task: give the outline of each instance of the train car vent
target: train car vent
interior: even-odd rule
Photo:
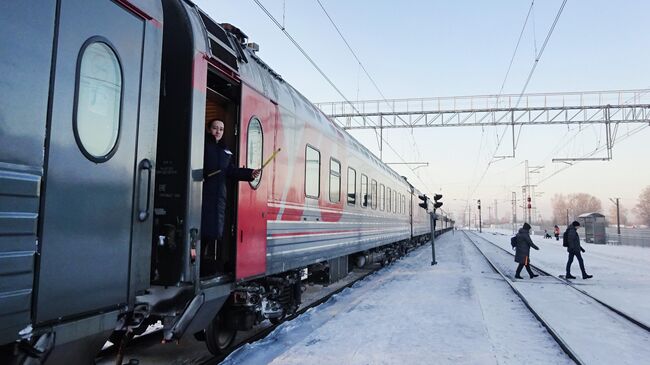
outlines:
[[[209,39],[210,51],[212,56],[219,59],[226,64],[235,70],[238,70],[237,58],[237,54],[225,30],[208,16],[203,12],[199,10],[200,15]]]

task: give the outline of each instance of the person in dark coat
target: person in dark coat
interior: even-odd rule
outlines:
[[[556,224],[554,227],[554,234],[556,238],[556,241],[559,241],[560,229]]]
[[[519,279],[523,279],[520,275],[522,269],[525,267],[531,279],[535,277],[539,276],[532,271],[529,264],[530,262],[529,255],[531,247],[538,251],[540,249],[535,245],[530,237],[530,232],[531,227],[528,223],[524,223],[524,224],[516,236],[517,242],[515,258],[515,262],[519,263],[519,264],[516,270],[515,278]]]
[[[581,247],[580,242],[579,236],[577,232],[577,228],[581,224],[575,220],[571,225],[567,227],[565,234],[567,238],[567,242],[568,260],[566,266],[566,279],[575,279],[576,277],[571,275],[570,271],[574,256],[578,259],[583,279],[588,279],[593,277],[592,275],[588,275],[586,272],[583,260],[581,253],[586,251]]]
[[[247,168],[237,168],[232,161],[233,154],[225,146],[222,141],[224,130],[224,123],[220,120],[212,120],[206,127],[206,132],[204,152],[202,208],[201,223],[201,234],[203,246],[203,253],[202,258],[207,267],[217,257],[216,241],[221,240],[223,236],[227,193],[226,184],[228,178],[238,181],[252,181],[260,175],[261,170],[255,170]],[[202,265],[202,271],[206,272],[211,269]]]

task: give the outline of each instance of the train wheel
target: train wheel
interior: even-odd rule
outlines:
[[[269,318],[269,320],[272,324],[276,325],[282,322],[286,317],[286,310],[283,310],[282,316],[274,318]]]
[[[223,321],[219,315],[217,315],[206,329],[205,332],[205,340],[208,350],[214,355],[218,355],[224,352],[227,348],[231,346],[234,341],[237,330],[226,328]]]

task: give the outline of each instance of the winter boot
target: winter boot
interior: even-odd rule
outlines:
[[[575,279],[577,278],[569,273],[567,273],[566,277],[565,275],[566,279]]]
[[[531,273],[530,276],[531,280],[532,279],[539,276],[538,274]]]
[[[582,275],[583,280],[584,279],[588,279],[593,277],[593,275],[589,275],[585,273]]]

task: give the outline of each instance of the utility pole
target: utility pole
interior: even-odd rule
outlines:
[[[483,233],[483,227],[481,227],[481,199],[480,199],[477,201],[478,205],[478,231],[482,233]]]
[[[619,204],[620,198],[614,198],[615,199],[610,198],[609,198],[611,202],[615,204],[616,205],[617,213],[617,233],[619,236],[619,243],[620,241],[620,233],[621,235],[620,226],[620,206]]]
[[[497,208],[497,199],[494,199],[494,217],[497,224],[499,224],[499,218]]]
[[[490,206],[488,206],[488,221],[485,223],[489,225],[492,221],[492,207]]]
[[[524,217],[526,217],[529,224],[533,224],[532,217],[533,219],[532,212],[533,203],[532,199],[534,196],[534,189],[535,185],[531,185],[530,178],[530,173],[539,173],[544,166],[529,166],[528,161],[529,160],[525,160],[525,186],[521,187],[524,195],[523,198],[526,202],[523,206],[524,206]]]
[[[517,205],[516,192],[512,192],[512,223],[513,233],[515,233],[517,217],[516,209],[517,211]]]

